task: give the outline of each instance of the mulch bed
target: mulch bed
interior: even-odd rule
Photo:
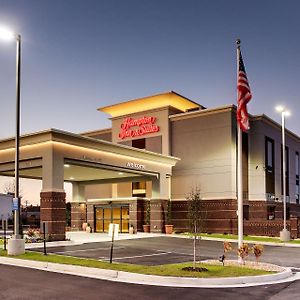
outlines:
[[[208,271],[208,269],[201,267],[196,267],[195,269],[192,267],[186,267],[182,268],[183,271],[198,272],[204,272]]]

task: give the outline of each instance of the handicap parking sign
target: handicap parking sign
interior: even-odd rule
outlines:
[[[18,198],[13,198],[13,203],[12,201],[13,206],[12,204],[12,210],[16,211],[19,210],[18,201],[19,203]]]

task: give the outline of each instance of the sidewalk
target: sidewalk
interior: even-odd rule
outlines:
[[[104,242],[111,241],[111,237],[109,237],[107,233],[87,233],[83,231],[78,231],[74,232],[66,232],[66,241],[47,242],[47,247],[66,246],[81,245],[79,244],[89,243]],[[115,241],[132,239],[147,238],[162,236],[166,236],[165,234],[161,234],[149,233],[138,232],[137,234],[119,234]],[[29,243],[25,245],[25,249],[31,249],[43,247],[43,243]]]

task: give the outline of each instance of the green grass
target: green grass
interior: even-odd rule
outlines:
[[[169,264],[156,266],[150,266],[116,263],[108,264],[110,263],[91,259],[84,259],[52,254],[46,256],[40,253],[31,251],[27,251],[25,254],[13,257],[15,258],[56,263],[90,267],[123,271],[135,273],[153,275],[169,276],[188,277],[199,277],[203,278],[218,277],[228,277],[249,276],[270,274],[275,273],[256,269],[249,268],[242,266],[227,266],[223,267],[222,265],[211,265],[199,263],[197,266],[208,268],[208,272],[200,272],[202,273],[195,272],[183,271],[182,268],[186,266],[192,266],[192,263]],[[7,256],[6,251],[0,249],[0,256]]]
[[[279,243],[283,243],[279,238],[273,237],[267,237],[249,236],[245,236],[242,238],[246,241],[251,241],[266,242]],[[238,238],[238,236],[237,235],[229,234],[219,234],[215,233],[209,234],[204,234],[204,233],[200,235],[203,237],[210,237],[224,239],[230,239],[237,240]],[[292,240],[288,243],[299,244],[300,244],[300,240],[298,239],[296,240]]]

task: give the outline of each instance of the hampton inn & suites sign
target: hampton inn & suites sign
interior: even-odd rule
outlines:
[[[152,133],[158,132],[160,131],[160,127],[156,124],[157,119],[156,117],[144,116],[145,117],[135,119],[131,118],[125,118],[121,125],[121,129],[119,133],[119,138],[122,139],[129,138],[146,135]]]

